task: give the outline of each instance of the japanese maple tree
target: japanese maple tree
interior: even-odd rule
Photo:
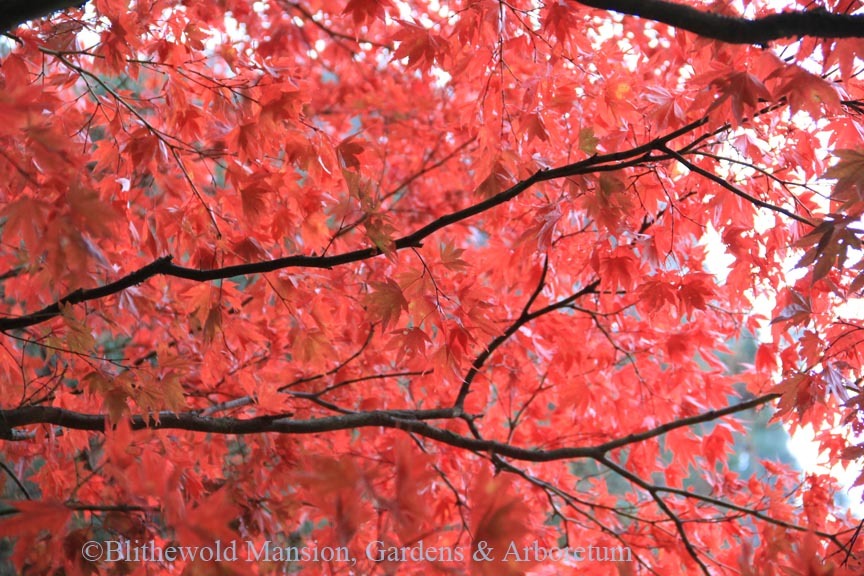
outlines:
[[[831,462],[860,465],[864,450],[853,438],[864,430],[864,324],[854,304],[864,285],[861,239],[864,232],[864,1],[726,0],[672,3],[661,0],[293,0],[186,2],[171,0],[15,0],[0,5],[3,40],[0,62],[0,478],[0,537],[15,538],[11,561],[20,574],[229,574],[300,572],[304,574],[861,574],[863,549],[857,521],[834,503],[835,480],[765,460],[759,474],[744,479],[728,465],[735,434],[748,432],[743,413],[758,407],[790,426],[814,425]],[[102,558],[87,553],[89,542],[195,548],[244,541],[237,558]],[[755,362],[733,376],[723,358],[731,341],[759,337]],[[570,549],[564,558],[514,558],[503,553],[514,543],[521,550]],[[323,554],[289,561],[257,554],[270,545]],[[627,550],[627,559],[575,557],[579,547]],[[349,558],[324,557],[327,550],[348,550]]]

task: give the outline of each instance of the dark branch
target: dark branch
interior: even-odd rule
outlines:
[[[818,10],[778,13],[755,19],[736,18],[697,9],[687,5],[660,0],[576,0],[581,4],[595,8],[617,12],[658,22],[692,32],[700,36],[735,44],[751,44],[764,45],[771,41],[783,38],[808,36],[823,38],[837,38],[864,37],[864,15],[847,15]]]
[[[27,21],[51,15],[56,12],[75,7],[80,7],[85,4],[86,0],[4,0],[0,5],[0,31],[10,30]]]
[[[131,417],[131,427],[135,430],[146,429],[175,429],[220,434],[241,435],[266,433],[297,434],[312,434],[370,427],[400,429],[455,447],[480,452],[489,452],[518,460],[541,462],[574,458],[599,457],[603,454],[592,447],[576,447],[548,450],[521,448],[493,441],[470,438],[427,424],[425,420],[456,418],[455,408],[425,410],[395,410],[354,413],[303,420],[267,416],[245,419],[203,417],[193,413],[160,412],[157,420],[137,415]],[[80,413],[60,408],[44,406],[28,406],[9,410],[0,410],[0,439],[15,440],[9,429],[34,424],[51,424],[70,429],[104,432],[107,420],[107,415]]]
[[[724,416],[752,409],[772,401],[780,397],[780,394],[767,394],[747,401],[732,405],[722,409],[713,410],[697,415],[666,423],[643,432],[636,433],[607,442],[595,447],[605,452],[663,435],[672,430],[716,420]]]
[[[662,149],[691,171],[696,173],[714,182],[757,207],[768,209],[781,214],[806,225],[813,227],[815,224],[808,219],[786,209],[761,200],[750,195],[725,180],[719,176],[701,168],[690,162],[678,152],[677,152],[665,146]]]
[[[522,313],[505,331],[490,342],[487,346],[474,360],[462,383],[456,400],[454,404],[454,408],[461,410],[470,391],[471,384],[478,374],[480,370],[491,355],[523,326],[535,319],[551,312],[568,306],[585,295],[595,293],[600,284],[599,280],[593,281],[575,293],[563,299],[534,312],[529,312],[528,309],[542,288],[543,279],[545,279],[545,264],[544,267],[544,274],[538,287],[527,303]]]
[[[839,540],[839,533],[830,533],[818,530],[813,530],[811,526],[802,526],[774,517],[754,508],[750,508],[706,495],[690,490],[684,490],[650,483],[604,456],[596,461],[632,483],[648,492],[654,499],[662,493],[672,494],[681,497],[700,501],[720,508],[724,508],[791,530],[802,532],[812,531],[815,535],[828,540],[837,545],[840,550],[845,551],[850,549]]]
[[[265,261],[208,269],[196,269],[175,265],[172,256],[165,256],[113,282],[97,288],[77,290],[36,312],[17,317],[0,318],[0,332],[25,328],[42,323],[59,315],[63,305],[77,304],[107,297],[159,275],[169,276],[202,282],[270,272],[293,267],[328,269],[373,258],[384,253],[376,246],[330,256],[318,256],[296,255]],[[494,196],[458,211],[440,217],[419,229],[394,241],[395,250],[422,247],[423,240],[442,229],[488,211],[513,199],[539,183],[586,174],[620,170],[645,163],[675,159],[687,166],[692,166],[681,154],[689,152],[692,144],[676,152],[667,147],[670,142],[696,130],[708,122],[707,115],[674,131],[629,150],[598,155],[567,165],[539,171]],[[756,206],[768,208],[805,223],[812,224],[804,218],[786,210],[769,204],[745,194],[714,176],[693,166],[690,168],[730,189]],[[651,155],[659,150],[663,154]]]
[[[24,328],[45,322],[59,315],[63,305],[76,304],[99,299],[115,294],[158,275],[170,276],[201,282],[276,271],[287,268],[298,267],[328,269],[373,258],[384,253],[376,246],[331,256],[316,256],[298,255],[251,263],[203,270],[174,265],[171,256],[162,257],[142,268],[106,285],[91,289],[79,289],[36,312],[18,317],[0,318],[0,332]],[[708,119],[700,119],[667,135],[657,138],[646,144],[626,151],[594,156],[581,161],[549,170],[541,170],[511,187],[481,202],[438,218],[410,234],[395,240],[394,245],[396,250],[421,247],[423,240],[442,229],[488,211],[515,198],[538,183],[563,178],[600,171],[617,169],[636,164],[644,160],[658,160],[649,154],[674,139],[696,129],[706,123]],[[670,159],[668,155],[659,159]]]
[[[542,462],[579,458],[601,459],[609,451],[658,436],[678,428],[715,420],[727,415],[754,408],[775,399],[776,395],[767,395],[752,400],[702,414],[670,422],[644,432],[634,434],[599,445],[568,447],[546,450],[516,447],[506,443],[465,437],[430,425],[426,421],[451,419],[463,416],[460,408],[443,408],[423,410],[395,410],[360,412],[302,420],[281,417],[265,416],[245,419],[208,417],[193,413],[160,412],[157,417],[131,416],[132,430],[151,429],[175,429],[218,434],[241,435],[266,433],[295,434],[311,434],[370,427],[400,429],[453,446],[523,461]],[[51,424],[65,428],[98,432],[104,432],[107,419],[106,414],[87,414],[49,406],[25,406],[0,411],[0,439],[15,440],[24,438],[13,433],[17,427],[39,424]]]

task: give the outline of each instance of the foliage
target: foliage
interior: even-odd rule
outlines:
[[[16,537],[12,562],[26,574],[272,573],[345,574],[857,574],[862,565],[855,520],[834,505],[834,481],[765,459],[758,474],[742,479],[728,464],[735,437],[754,421],[747,411],[774,403],[787,426],[835,424],[862,432],[862,322],[851,305],[864,286],[861,215],[864,210],[864,110],[862,1],[828,0],[817,10],[802,0],[778,15],[772,2],[552,1],[294,0],[198,2],[97,0],[80,7],[73,2],[21,3],[0,64],[0,344],[0,423],[4,492],[0,537]],[[236,562],[161,558],[87,559],[86,542],[124,541],[161,548],[242,544]],[[501,555],[511,545],[526,549],[607,547],[632,553],[629,561],[515,559]],[[722,362],[725,344],[746,333],[763,335],[752,365],[733,375]],[[345,547],[351,559],[263,559],[266,546],[322,551]],[[840,433],[819,437],[832,462],[861,460],[864,450]],[[710,261],[705,238],[716,234],[731,263],[724,275]],[[27,24],[20,20],[60,6],[67,10]],[[497,549],[487,561],[469,554],[486,545]],[[430,560],[430,549],[455,553]],[[770,318],[755,303],[772,302]]]

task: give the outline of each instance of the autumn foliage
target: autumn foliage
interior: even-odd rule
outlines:
[[[771,410],[786,426],[814,425],[830,462],[861,467],[864,451],[853,434],[864,432],[864,323],[856,300],[864,288],[864,60],[864,4],[859,0],[787,1],[785,16],[768,0],[665,2],[542,0],[268,0],[45,2],[48,18],[12,21],[0,48],[0,283],[0,537],[12,537],[10,563],[19,574],[605,574],[852,575],[864,569],[858,522],[833,500],[840,490],[832,478],[766,460],[747,478],[728,464],[737,434],[747,434],[746,410]],[[90,542],[166,547],[240,544],[236,559],[94,558],[82,553]],[[515,560],[502,554],[511,544],[522,550],[603,547],[629,551],[619,562],[575,557]],[[734,371],[728,358],[734,343],[757,340],[756,360]],[[264,546],[322,552],[310,560],[263,557]],[[471,554],[486,545],[497,551],[485,560]],[[322,553],[346,549],[354,562]]]

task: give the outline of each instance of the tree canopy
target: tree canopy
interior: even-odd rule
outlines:
[[[805,474],[769,459],[749,478],[728,465],[735,433],[747,433],[746,411],[776,409],[773,419],[793,428],[812,424],[830,462],[860,465],[864,450],[854,438],[864,430],[864,323],[855,301],[864,288],[864,81],[864,1],[751,0],[675,3],[659,0],[293,0],[186,2],[172,0],[10,1],[3,4],[0,67],[0,480],[0,537],[15,537],[11,561],[20,574],[607,574],[852,575],[862,571],[861,525],[833,500],[840,490],[829,475]],[[754,362],[739,374],[729,370],[724,354],[745,338],[759,338]]]

